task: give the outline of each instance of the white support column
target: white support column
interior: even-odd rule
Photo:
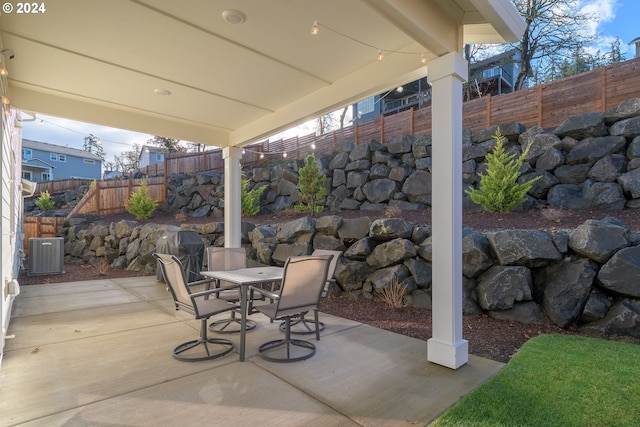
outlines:
[[[224,207],[225,247],[230,248],[241,248],[241,224],[242,220],[241,201],[241,172],[240,161],[242,154],[242,149],[238,147],[223,147],[224,169]]]
[[[457,52],[452,52],[430,62],[428,79],[432,86],[432,156],[433,160],[432,175],[433,188],[432,199],[432,256],[433,274],[432,297],[432,338],[427,341],[427,358],[431,362],[456,369],[468,362],[468,342],[462,339],[462,84],[468,77],[467,61]]]

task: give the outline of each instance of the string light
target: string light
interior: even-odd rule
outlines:
[[[376,57],[378,61],[383,61],[385,53],[390,53],[410,55],[414,55],[419,56],[419,62],[426,65],[427,59],[425,52],[412,52],[384,49],[373,45],[341,32],[331,28],[323,24],[321,24],[315,19],[311,28],[311,34],[315,35],[319,34],[320,27],[355,42],[367,47],[374,49],[378,52]]]
[[[0,76],[8,76],[8,71],[5,67],[1,66],[0,67]]]

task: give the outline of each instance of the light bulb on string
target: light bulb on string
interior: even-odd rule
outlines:
[[[381,49],[378,49],[377,59],[378,61],[382,61],[384,57],[384,56]]]
[[[426,64],[427,60],[427,59],[424,53],[422,53],[420,57],[420,61],[422,64]]]
[[[319,28],[317,20],[314,20],[311,30],[311,34],[313,35],[317,35],[319,32]]]

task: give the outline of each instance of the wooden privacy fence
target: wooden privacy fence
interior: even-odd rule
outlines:
[[[165,181],[164,177],[152,177],[154,178],[138,179],[110,180],[98,181],[85,195],[69,214],[68,217],[77,214],[85,214],[90,213],[100,215],[125,212],[125,204],[129,199],[132,193],[138,191],[142,181],[147,181],[148,196],[160,204],[166,199]]]
[[[23,244],[24,252],[28,255],[28,242],[30,237],[55,237],[66,219],[61,217],[24,217],[23,222],[23,229],[24,237]]]
[[[60,193],[71,190],[74,190],[84,185],[90,185],[93,180],[87,179],[70,178],[70,179],[50,181],[37,182],[36,189],[33,194],[39,196],[42,192],[47,191],[51,194],[55,194]]]

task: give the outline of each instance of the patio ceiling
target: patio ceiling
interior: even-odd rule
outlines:
[[[3,49],[12,49],[15,59],[3,58],[9,73],[9,95],[13,107],[27,111],[219,146],[242,146],[359,100],[426,75],[426,66],[419,61],[422,52],[429,60],[461,49],[463,42],[499,43],[515,39],[523,24],[510,0],[208,0],[58,0],[44,3],[47,11],[36,14],[1,13],[0,18],[0,43]],[[222,16],[227,9],[239,10],[247,19],[242,23],[230,24]],[[315,19],[321,24],[316,37],[309,32]],[[386,55],[382,61],[376,59],[378,47]],[[167,90],[171,95],[156,95],[157,90]]]

